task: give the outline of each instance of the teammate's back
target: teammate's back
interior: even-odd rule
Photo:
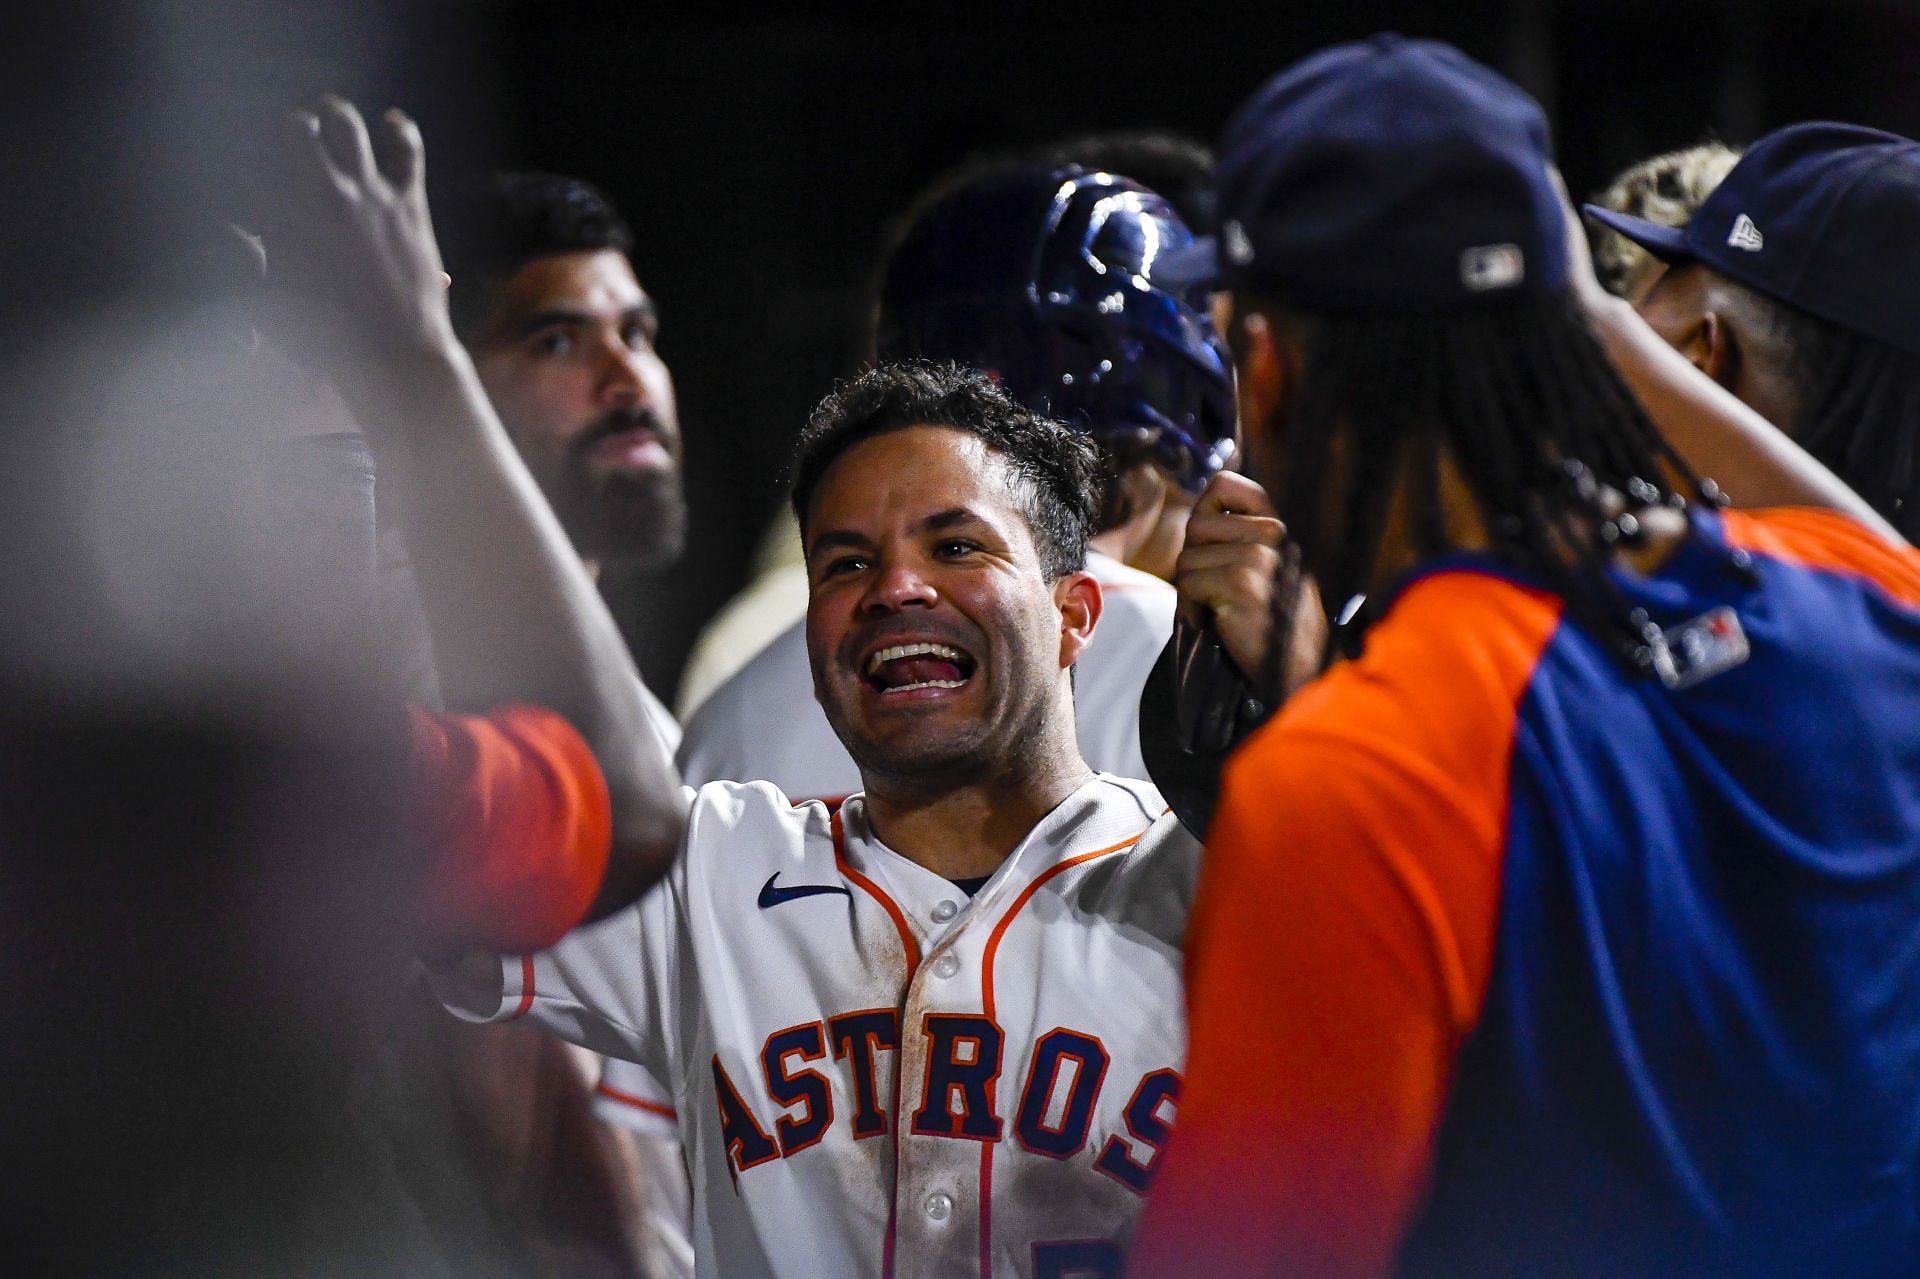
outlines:
[[[1693,545],[1682,550],[1647,597],[1699,616],[1730,605],[1738,622],[1706,621],[1700,651],[1706,663],[1737,658],[1737,625],[1751,657],[1682,691],[1616,678],[1608,657],[1575,628],[1563,626],[1546,648],[1518,712],[1498,935],[1481,1025],[1463,1053],[1436,1164],[1436,1195],[1408,1254],[1415,1270],[1550,1269],[1555,1258],[1613,1259],[1612,1272],[1909,1274],[1920,1257],[1916,1163],[1920,1132],[1920,776],[1920,572],[1839,517],[1799,512],[1725,519],[1729,538],[1754,550],[1762,584],[1747,588]],[[1858,574],[1872,561],[1895,566],[1885,585],[1862,586]]]
[[[1235,755],[1215,829],[1189,970],[1202,974],[1191,1015],[1239,1017],[1232,1042],[1195,1044],[1182,1109],[1183,1177],[1155,1194],[1222,1244],[1223,1265],[1194,1269],[1154,1255],[1144,1274],[1264,1274],[1378,1274],[1366,1256],[1397,1257],[1402,1275],[1913,1275],[1920,1260],[1920,559],[1837,514],[1795,510],[1694,517],[1695,530],[1652,575],[1613,578],[1675,645],[1671,679],[1632,678],[1556,595],[1480,554],[1438,560],[1397,591],[1360,656],[1303,691]],[[1274,973],[1306,970],[1314,981],[1275,982]]]
[[[1701,681],[1675,690],[1656,680],[1620,680],[1616,660],[1564,619],[1552,629],[1510,715],[1514,725],[1491,970],[1477,1022],[1460,1053],[1434,1163],[1434,1192],[1402,1257],[1410,1274],[1913,1274],[1920,1257],[1920,809],[1920,566],[1839,516],[1797,511],[1724,517],[1727,540],[1753,553],[1759,581],[1745,582],[1712,547],[1712,526],[1629,592],[1687,649],[1677,659]]]

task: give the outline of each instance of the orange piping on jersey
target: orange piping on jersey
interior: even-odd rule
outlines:
[[[984,948],[982,981],[983,1011],[988,1021],[997,1023],[993,979],[993,967],[998,945],[1008,926],[1042,885],[1065,870],[1085,862],[1120,851],[1135,845],[1144,834],[1144,830],[1130,838],[1110,846],[1063,860],[1036,877],[1021,893],[994,927]],[[979,1233],[979,1262],[982,1279],[992,1279],[991,1244],[991,1182],[993,1142],[983,1142],[981,1146]]]
[[[841,812],[836,808],[831,815],[831,829],[834,843],[836,867],[846,878],[850,879],[878,902],[892,919],[901,940],[906,960],[906,983],[910,984],[920,961],[920,949],[901,908],[874,882],[851,867],[844,854],[844,838]]]
[[[989,1021],[996,1020],[993,980],[993,966],[998,945],[1011,922],[1040,888],[1052,878],[1072,867],[1133,846],[1146,833],[1145,829],[1134,836],[1113,845],[1063,860],[1039,875],[1023,890],[1003,917],[996,924],[983,951],[983,1012]]]
[[[675,1108],[659,1103],[646,1100],[613,1088],[603,1081],[596,1084],[596,1093],[600,1095],[650,1113],[677,1120],[677,1112]]]
[[[898,904],[872,881],[852,868],[845,856],[841,808],[834,807],[830,820],[837,869],[880,904],[894,922],[903,946],[906,968],[902,989],[902,1002],[917,970],[921,957],[918,945]],[[893,1279],[896,1232],[899,1165],[900,1089],[906,1053],[906,1029],[903,1016],[897,1046],[891,1107],[894,1183],[890,1196],[888,1222],[884,1239],[882,1279]]]
[[[1723,530],[1730,546],[1814,570],[1860,577],[1909,607],[1920,606],[1920,550],[1910,546],[1894,546],[1868,528],[1836,512],[1804,508],[1783,508],[1761,511],[1723,511]]]
[[[533,955],[524,953],[521,958],[523,988],[518,1005],[506,1020],[516,1019],[525,1015],[531,1008],[535,995],[535,975]]]

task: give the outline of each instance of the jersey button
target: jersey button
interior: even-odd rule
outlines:
[[[928,1217],[935,1222],[943,1222],[950,1217],[954,1201],[944,1192],[936,1192],[928,1197],[925,1204],[925,1210]]]
[[[944,923],[953,919],[958,912],[958,906],[953,901],[943,900],[936,905],[931,912],[932,919],[938,923]]]
[[[944,979],[953,977],[960,969],[960,961],[950,953],[941,956],[932,967],[936,976]]]

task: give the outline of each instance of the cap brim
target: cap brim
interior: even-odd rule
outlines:
[[[1663,261],[1689,260],[1695,256],[1686,246],[1683,227],[1669,227],[1592,204],[1583,204],[1583,211],[1588,218],[1615,231]]]
[[[1215,236],[1198,237],[1189,244],[1162,252],[1153,259],[1149,276],[1155,286],[1164,289],[1181,289],[1199,286],[1215,286],[1220,280],[1218,244]]]

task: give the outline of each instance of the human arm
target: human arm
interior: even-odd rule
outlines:
[[[1694,366],[1645,323],[1628,301],[1605,292],[1595,276],[1583,223],[1561,189],[1567,222],[1570,289],[1598,341],[1631,391],[1662,434],[1696,475],[1714,480],[1735,506],[1746,508],[1805,506],[1837,511],[1857,521],[1889,541],[1903,543],[1896,530],[1861,497],[1785,433]]]
[[[289,137],[294,181],[269,249],[280,331],[287,345],[332,376],[367,433],[394,507],[407,530],[445,698],[454,709],[480,711],[511,702],[551,707],[581,732],[604,778],[611,814],[610,856],[589,916],[598,919],[638,896],[669,865],[685,822],[683,793],[648,717],[626,645],[493,411],[465,352],[453,335],[422,180],[423,152],[417,128],[397,112],[387,114],[378,136],[383,164],[363,121],[349,104],[331,99],[315,113],[295,112]]]

